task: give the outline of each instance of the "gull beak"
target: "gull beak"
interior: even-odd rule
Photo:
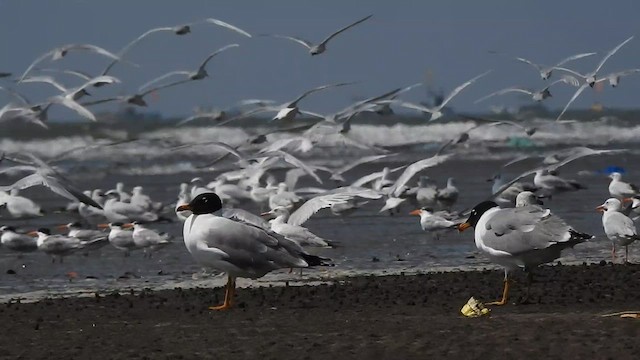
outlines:
[[[131,223],[125,223],[127,224],[123,224],[122,227],[122,228],[126,229],[131,228],[133,228],[134,225]]]
[[[606,211],[606,207],[603,205],[601,205],[595,208],[595,210],[599,212],[604,212]]]
[[[408,214],[412,215],[416,215],[420,216],[421,214],[421,210],[419,209],[417,209],[412,211]]]
[[[58,230],[66,230],[70,227],[66,224],[62,225],[60,225],[55,228]]]
[[[268,216],[273,214],[273,210],[270,211],[261,213],[260,216]]]
[[[36,237],[38,236],[38,232],[34,230],[35,231],[28,232],[27,235],[29,236]]]
[[[463,232],[464,231],[472,226],[470,223],[466,222],[464,223],[462,223],[457,227],[459,232]]]
[[[187,204],[183,205],[182,205],[177,208],[176,211],[191,211],[191,207]]]
[[[99,224],[98,223],[97,228],[104,229],[109,228],[109,224]]]

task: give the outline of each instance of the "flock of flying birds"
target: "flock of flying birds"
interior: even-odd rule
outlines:
[[[226,112],[200,113],[183,120],[179,126],[202,117],[210,119],[218,126],[263,113],[274,113],[273,122],[288,125],[301,114],[315,122],[283,126],[249,139],[245,145],[231,146],[223,142],[194,143],[175,147],[175,151],[195,146],[209,146],[223,153],[211,164],[228,163],[233,169],[220,174],[209,184],[199,177],[181,185],[177,201],[171,204],[173,214],[184,223],[184,244],[197,263],[228,274],[224,303],[211,309],[228,309],[233,303],[236,277],[258,278],[276,269],[332,265],[331,260],[309,253],[309,247],[332,247],[332,241],[315,234],[301,225],[321,209],[330,209],[334,215],[347,215],[369,202],[381,201],[380,212],[394,214],[402,203],[410,203],[420,208],[410,213],[420,217],[421,228],[437,237],[442,232],[475,228],[475,243],[491,260],[505,268],[505,288],[499,304],[507,303],[510,271],[521,267],[527,271],[558,258],[562,250],[589,240],[592,236],[574,229],[542,204],[541,199],[564,192],[582,190],[581,184],[561,177],[558,168],[584,157],[623,153],[627,150],[596,150],[585,147],[577,147],[550,153],[535,167],[508,181],[502,178],[502,170],[525,158],[517,158],[502,167],[486,200],[467,211],[453,211],[459,195],[454,179],[449,178],[445,187],[439,188],[433,180],[420,173],[455,158],[455,146],[468,140],[470,130],[445,141],[432,156],[395,168],[384,167],[355,181],[347,181],[345,174],[358,166],[388,160],[398,156],[380,148],[364,144],[349,137],[351,119],[361,113],[374,113],[382,117],[393,113],[392,106],[413,109],[428,115],[428,122],[442,118],[449,103],[463,90],[488,75],[487,71],[458,86],[438,103],[428,106],[400,100],[399,96],[421,85],[416,84],[358,101],[335,113],[324,115],[301,109],[300,102],[314,93],[353,84],[348,82],[318,86],[282,104],[267,100],[243,100],[233,107],[242,110],[232,116]],[[208,78],[207,66],[213,58],[240,45],[230,44],[212,52],[196,69],[172,71],[147,82],[135,94],[92,100],[100,88],[121,83],[116,71],[119,66],[139,66],[128,59],[138,43],[151,36],[185,36],[197,27],[209,25],[227,29],[245,38],[272,37],[284,39],[305,47],[312,56],[325,54],[329,43],[344,32],[369,20],[371,14],[331,34],[316,44],[293,36],[275,35],[254,35],[226,22],[211,18],[189,24],[156,28],[144,32],[115,53],[91,44],[68,44],[48,51],[33,62],[11,83],[11,73],[0,73],[5,80],[0,88],[11,96],[11,101],[0,109],[0,122],[23,121],[47,127],[47,111],[52,106],[65,106],[91,121],[99,121],[90,109],[95,105],[112,101],[147,107],[146,96],[155,92]],[[148,257],[172,241],[168,235],[159,233],[150,224],[168,219],[165,203],[153,201],[139,185],[128,194],[121,182],[112,190],[81,191],[55,164],[59,158],[43,160],[32,154],[4,154],[0,164],[13,163],[0,170],[0,174],[26,172],[30,174],[10,185],[0,186],[0,203],[13,218],[44,216],[39,206],[18,192],[39,184],[72,201],[67,209],[78,213],[78,221],[60,226],[67,234],[55,234],[45,227],[25,234],[8,225],[1,228],[3,247],[17,252],[40,251],[61,258],[78,251],[88,251],[109,244],[126,253],[142,249]],[[606,53],[591,72],[583,74],[566,66],[570,62],[598,55],[593,51],[570,56],[551,66],[541,65],[523,58],[515,59],[533,66],[548,84],[544,89],[535,90],[513,87],[500,90],[481,98],[477,102],[509,93],[526,93],[536,102],[551,97],[550,87],[562,85],[578,88],[554,122],[559,121],[574,100],[588,88],[606,80],[615,88],[622,78],[640,71],[633,69],[602,75],[604,64],[634,37],[630,37]],[[639,188],[623,181],[620,173],[612,173],[609,189],[612,197],[597,208],[603,212],[603,227],[613,245],[612,256],[616,256],[616,245],[626,247],[639,238],[632,219],[640,215]],[[314,146],[355,147],[373,153],[338,168],[309,164],[293,154],[306,152]],[[88,74],[68,69],[55,69],[46,67],[71,53],[89,52],[110,60],[100,74]],[[25,83],[46,83],[57,89],[58,93],[40,102],[31,102],[17,90]],[[513,121],[498,121],[462,116],[478,123],[472,129],[488,126],[514,126],[530,137],[537,130]],[[308,177],[322,185],[322,173],[338,185],[332,189],[316,187],[296,188],[299,177]],[[69,87],[60,83],[56,74],[76,77],[80,85]],[[261,217],[240,208],[251,201],[262,210]],[[272,172],[288,167],[284,181],[278,181]],[[270,135],[276,132],[290,135],[269,141]],[[522,182],[533,174],[533,183]],[[562,74],[558,80],[551,79],[557,73]],[[410,186],[417,176],[417,186]],[[95,228],[109,228],[108,233]]]

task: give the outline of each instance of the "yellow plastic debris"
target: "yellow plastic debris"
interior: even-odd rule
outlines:
[[[490,309],[485,307],[483,303],[480,302],[473,297],[471,297],[466,304],[462,307],[461,312],[464,316],[469,317],[478,317],[490,314]]]

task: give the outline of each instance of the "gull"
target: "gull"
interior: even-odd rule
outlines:
[[[406,190],[407,190],[406,185],[414,175],[423,170],[437,165],[444,162],[449,159],[452,155],[435,155],[431,157],[417,161],[408,166],[393,184],[385,191],[388,196],[383,207],[379,212],[383,212],[387,210],[391,210],[397,208],[405,199],[401,197]]]
[[[470,227],[475,229],[474,235],[476,247],[489,257],[491,261],[504,267],[504,288],[501,300],[488,304],[493,305],[505,305],[508,299],[509,287],[509,272],[522,266],[528,274],[528,286],[531,282],[531,270],[537,266],[554,260],[561,256],[561,251],[593,238],[593,236],[576,231],[557,216],[552,214],[550,210],[534,205],[530,205],[522,207],[501,209],[495,202],[485,201],[476,205],[472,210],[467,221],[457,226],[460,233]],[[529,296],[529,285],[525,299]]]
[[[336,36],[345,31],[369,19],[373,15],[369,15],[333,33],[316,45],[310,42],[297,37],[280,35],[267,35],[274,37],[290,40],[299,44],[303,46],[309,50],[310,55],[315,56],[323,53],[326,51],[327,43]]]
[[[109,222],[122,222],[141,221],[152,222],[158,220],[158,216],[156,213],[148,211],[141,207],[133,204],[120,201],[117,193],[113,191],[109,191],[105,194],[108,198],[104,205],[104,214]]]
[[[118,51],[118,57],[113,59],[108,65],[102,73],[102,75],[106,75],[113,67],[116,64],[123,59],[126,54],[130,51],[132,47],[146,37],[154,33],[161,32],[172,32],[176,35],[180,36],[185,35],[191,33],[191,24],[183,24],[181,25],[153,28],[146,31],[127,44],[122,49]]]
[[[135,186],[132,191],[130,202],[131,204],[139,206],[148,211],[161,211],[164,205],[160,202],[153,202],[149,196],[143,193],[143,186]]]
[[[526,177],[541,172],[541,176],[545,172],[548,176],[550,171],[555,171],[559,168],[569,163],[587,156],[601,155],[606,154],[618,154],[628,151],[624,149],[595,150],[587,147],[582,147],[580,146],[560,151],[559,153],[563,154],[563,160],[557,163],[534,168],[535,169],[528,170],[517,176],[510,181],[502,184],[499,188],[493,190],[491,197],[487,200],[493,200],[501,194],[515,183]],[[528,157],[521,157],[502,166],[504,167]]]
[[[577,76],[585,81],[576,91],[569,101],[563,109],[556,120],[559,121],[562,116],[577,97],[588,87],[593,87],[598,79],[596,77],[598,72],[609,58],[617,52],[620,48],[633,39],[633,35],[608,52],[602,59],[594,70],[586,74],[581,74],[572,70],[564,68],[558,68],[558,69],[570,72],[573,75]]]
[[[76,101],[82,97],[90,94],[86,90],[86,88],[97,83],[100,83],[104,85],[109,84],[120,83],[120,79],[110,76],[106,76],[88,77],[82,85],[74,88],[67,88],[56,81],[52,76],[44,75],[40,75],[36,76],[30,76],[22,80],[22,83],[36,83],[38,82],[47,83],[53,86],[62,92],[62,96],[69,97],[74,101]]]
[[[607,81],[608,80],[610,85],[613,87],[617,87],[619,85],[621,78],[627,76],[635,74],[640,72],[640,69],[629,69],[625,70],[609,74],[596,81],[597,82]]]
[[[134,222],[131,224],[124,224],[123,227],[126,228],[132,226],[133,228],[133,234],[132,232],[133,241],[136,247],[144,250],[144,256],[150,258],[152,257],[152,253],[157,250],[171,243],[170,240],[170,235],[165,233],[160,234],[155,231],[148,228],[143,224],[139,222]]]
[[[431,114],[429,121],[437,120],[443,116],[442,109],[458,94],[467,87],[482,77],[483,77],[492,71],[487,71],[460,85],[453,90],[441,103],[436,106],[432,107],[427,107],[423,105],[415,104],[407,102],[396,102],[399,106],[420,111]]]
[[[91,85],[99,83],[106,84],[119,83],[119,80],[110,76],[99,76],[88,81],[84,84],[76,88],[70,89],[64,92],[63,94],[50,97],[47,101],[53,104],[57,104],[62,105],[76,112],[80,115],[93,121],[97,121],[96,116],[83,106],[75,101],[87,94],[85,88]]]
[[[92,199],[84,194],[73,186],[70,181],[60,174],[46,163],[34,155],[29,153],[24,154],[31,159],[32,164],[22,165],[23,169],[35,172],[23,178],[8,186],[0,186],[0,192],[5,191],[10,191],[14,189],[20,190],[32,187],[37,185],[41,185],[48,188],[53,192],[70,200],[74,201],[78,201],[95,207],[101,209],[102,207]],[[16,158],[11,160],[17,161]]]
[[[317,236],[306,228],[299,225],[294,225],[287,223],[290,216],[289,210],[283,207],[278,207],[267,212],[260,214],[264,216],[269,215],[276,215],[275,219],[269,221],[270,229],[274,232],[286,238],[286,239],[294,242],[300,246],[305,247],[309,246],[314,247],[333,247],[334,245],[332,241]]]
[[[602,220],[604,230],[606,235],[612,242],[612,261],[615,261],[616,253],[616,245],[625,246],[625,258],[624,262],[628,263],[628,245],[629,245],[640,238],[637,234],[637,231],[632,219],[622,213],[622,202],[618,199],[614,198],[610,198],[595,209],[603,213]]]
[[[525,192],[537,191],[537,187],[535,185],[527,183],[515,182],[503,191],[501,192],[499,196],[494,199],[495,202],[502,206],[513,207],[517,198],[520,193]],[[496,193],[504,184],[502,173],[498,173],[491,179],[486,181],[493,181],[492,188],[492,193]]]
[[[124,189],[126,185],[122,182],[118,182],[117,184],[116,182],[116,188],[110,191],[116,192],[118,194],[119,200],[119,201],[126,202],[130,202],[131,200],[131,194],[130,194]]]
[[[426,208],[430,208],[434,207],[437,203],[437,195],[438,191],[436,183],[428,176],[419,176],[418,187],[416,191],[416,200],[421,207]]]
[[[331,172],[331,179],[337,181],[343,182],[347,180],[342,175],[358,166],[368,163],[381,160],[390,157],[397,155],[398,154],[385,154],[381,155],[376,155],[361,157]]]
[[[81,106],[85,107],[104,103],[117,101],[139,106],[142,107],[147,107],[148,105],[144,98],[146,96],[159,90],[169,88],[178,85],[186,83],[192,80],[187,79],[185,80],[181,80],[161,85],[155,87],[147,90],[143,92],[139,92],[131,95],[118,96],[97,100],[82,103]]]
[[[439,238],[439,233],[446,230],[454,229],[459,225],[452,221],[446,219],[433,213],[432,209],[428,208],[422,208],[413,211],[408,214],[412,215],[416,215],[420,217],[420,222],[421,228],[425,231],[433,234],[436,240],[440,239]]]
[[[531,96],[532,100],[538,102],[542,101],[553,96],[549,90],[550,87],[556,84],[560,83],[564,83],[576,87],[580,85],[578,80],[574,77],[569,75],[564,75],[561,79],[555,80],[545,87],[539,90],[533,90],[516,87],[511,87],[507,88],[497,91],[478,99],[474,103],[478,103],[483,101],[494,96],[503,95],[509,93],[523,93]]]
[[[33,62],[29,66],[21,76],[17,82],[21,82],[32,69],[36,65],[44,60],[49,57],[51,61],[55,61],[60,59],[65,56],[71,51],[87,51],[95,53],[112,59],[116,61],[120,61],[120,57],[100,47],[94,45],[88,44],[68,44],[53,49],[40,56]]]
[[[441,189],[438,189],[436,196],[436,200],[439,205],[446,210],[450,210],[457,201],[459,196],[459,191],[455,184],[455,179],[451,177],[447,179],[447,186]]]
[[[78,213],[87,223],[92,224],[99,224],[105,222],[106,220],[103,209],[88,205],[81,202],[78,205]],[[94,197],[92,197],[92,191],[86,191],[82,193],[88,197],[94,199],[98,199],[97,203],[102,207],[104,203],[104,199],[102,195]],[[102,191],[98,189],[97,191]]]
[[[185,222],[183,232],[185,246],[196,262],[203,266],[209,267],[227,273],[228,278],[223,305],[209,307],[213,310],[225,310],[232,307],[235,290],[236,278],[241,277],[256,279],[271,271],[284,268],[303,268],[311,266],[328,265],[327,260],[307,253],[298,245],[271,232],[253,225],[217,216],[213,214],[222,208],[222,203],[219,197],[214,193],[206,193],[196,196],[189,204],[178,208],[179,211],[188,210],[193,213]]]
[[[277,113],[272,120],[291,121],[300,113],[320,118],[324,117],[321,115],[299,109],[298,103],[306,97],[316,92],[331,88],[344,86],[353,84],[353,82],[348,82],[346,83],[340,83],[324,85],[308,90],[293,100],[279,105],[269,105],[252,110],[231,118],[219,124],[220,125],[224,125],[239,118],[253,115],[265,112],[275,112]]]
[[[622,181],[622,174],[618,172],[612,172],[609,176],[611,179],[608,189],[611,196],[620,199],[632,197],[638,195],[639,191],[638,187],[633,184]]]
[[[624,213],[627,215],[632,215],[634,221],[638,220],[639,217],[640,219],[640,197],[636,195],[636,196],[628,198],[623,199],[623,202],[631,202],[631,206],[628,207],[628,214]]]
[[[543,203],[537,195],[530,191],[522,191],[516,196],[515,203],[515,207],[521,207],[535,205],[543,205]]]
[[[103,228],[109,228],[110,230],[108,237],[109,243],[117,249],[124,252],[125,257],[129,257],[130,251],[138,249],[138,248],[133,239],[133,232],[126,229],[130,227],[125,228],[123,223],[119,222],[113,222],[115,223],[103,224],[99,224],[98,227]]]
[[[394,173],[407,167],[407,164],[402,166],[391,169],[387,167],[383,168],[383,170],[366,175],[363,176],[355,181],[350,185],[353,187],[362,187],[366,185],[375,181],[379,181],[381,178],[386,177],[391,173]]]
[[[200,64],[196,70],[192,71],[172,71],[148,82],[140,87],[138,91],[142,91],[152,85],[158,82],[175,75],[181,75],[186,76],[187,79],[195,81],[204,79],[209,76],[208,72],[206,71],[206,67],[209,61],[214,57],[220,53],[230,48],[239,47],[239,44],[231,44],[223,47],[213,52],[206,57],[204,61]]]
[[[294,226],[300,226],[310,218],[315,213],[324,208],[331,208],[337,205],[348,203],[348,202],[357,197],[368,199],[379,199],[383,196],[379,192],[374,190],[350,186],[335,189],[321,195],[312,198],[303,203],[303,204],[287,218],[287,223]]]
[[[586,187],[574,180],[568,180],[553,174],[549,170],[541,169],[535,172],[534,181],[534,185],[542,191],[546,195],[550,196],[557,193],[571,191],[576,191],[582,189],[586,189]]]
[[[175,125],[177,126],[181,126],[193,121],[199,119],[205,118],[220,122],[224,120],[228,119],[228,115],[231,110],[235,107],[241,107],[255,105],[263,107],[269,105],[274,102],[270,100],[254,99],[247,99],[241,101],[233,107],[222,110],[218,110],[203,112],[198,112],[195,114],[182,120]],[[240,115],[236,115],[235,117],[242,117],[242,112]]]
[[[17,231],[14,227],[10,226],[2,226],[0,229],[0,241],[2,246],[12,251],[21,252],[31,252],[36,251],[38,247],[36,239],[28,235],[19,233]]]
[[[287,184],[283,182],[279,183],[275,194],[272,194],[269,198],[268,203],[270,209],[280,208],[285,208],[289,210],[293,209],[296,205],[302,202],[302,198],[297,195],[293,192],[288,190]]]
[[[542,79],[545,80],[549,79],[551,77],[553,70],[563,65],[568,62],[597,54],[594,51],[589,53],[582,53],[570,56],[560,61],[556,64],[552,66],[548,66],[540,64],[538,64],[524,58],[520,57],[515,58],[515,60],[528,64],[534,67],[539,72]]]
[[[14,194],[8,194],[4,191],[0,191],[0,207],[5,206],[10,215],[15,218],[28,218],[39,217],[44,216],[40,206],[31,200],[25,197]]]

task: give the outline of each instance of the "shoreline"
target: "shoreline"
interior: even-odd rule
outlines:
[[[515,273],[509,305],[492,308],[490,315],[478,318],[465,318],[459,311],[471,296],[484,302],[497,299],[501,291],[503,273],[499,270],[436,272],[416,275],[363,276],[339,279],[329,284],[238,288],[234,308],[224,312],[212,312],[206,308],[223,300],[222,287],[135,291],[131,294],[99,294],[92,297],[72,297],[43,300],[31,303],[13,302],[0,307],[4,336],[0,336],[0,358],[185,359],[195,358],[216,359],[234,358],[295,359],[337,358],[423,359],[427,357],[482,358],[510,357],[527,358],[600,358],[633,359],[640,353],[640,324],[639,320],[600,316],[607,313],[640,309],[640,265],[591,264],[542,266],[536,270],[531,291],[533,304],[517,304],[524,293],[524,274]]]

